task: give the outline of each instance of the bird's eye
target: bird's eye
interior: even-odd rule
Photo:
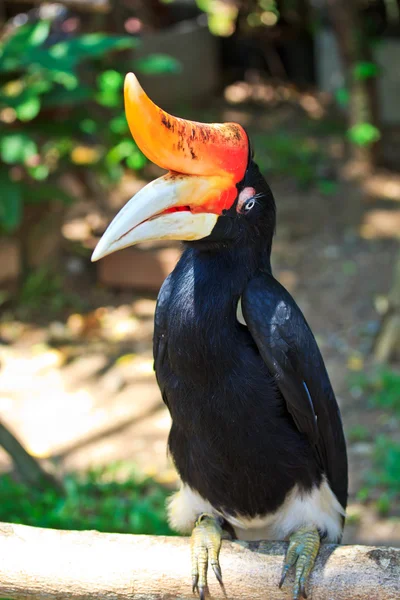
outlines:
[[[245,204],[244,209],[245,212],[249,212],[254,206],[255,204],[255,200],[253,199],[251,199]]]
[[[252,187],[245,187],[240,193],[238,199],[237,208],[237,212],[241,214],[246,213],[254,207],[255,201],[256,190]]]

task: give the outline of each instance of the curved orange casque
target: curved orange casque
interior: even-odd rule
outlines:
[[[216,176],[225,176],[230,185],[238,183],[243,178],[247,166],[249,149],[248,138],[243,128],[236,123],[214,124],[204,124],[175,117],[170,115],[155,105],[147,96],[133,72],[126,75],[124,92],[126,115],[130,130],[138,146],[146,156],[150,160],[162,168],[189,175]]]

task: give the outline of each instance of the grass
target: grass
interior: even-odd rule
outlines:
[[[367,471],[364,478],[365,485],[359,490],[358,499],[364,501],[375,499],[376,508],[382,516],[388,516],[396,507],[400,493],[400,444],[394,433],[392,434],[378,435],[373,442],[372,465]],[[367,404],[369,408],[384,411],[385,421],[390,422],[392,431],[397,433],[400,428],[400,372],[386,368],[379,368],[368,374],[359,374],[352,377],[352,386],[360,391],[367,397]],[[349,440],[354,441],[362,441],[368,438],[368,432],[361,424],[349,431]]]
[[[93,470],[81,475],[75,474],[67,476],[64,482],[66,490],[66,497],[60,497],[54,490],[31,490],[8,474],[0,477],[0,521],[10,522],[41,527],[61,529],[94,529],[105,532],[168,535],[173,534],[166,523],[165,501],[170,492],[160,484],[150,479],[143,480],[132,472],[121,482],[115,476],[115,466]]]
[[[374,445],[373,462],[372,468],[368,470],[365,476],[365,485],[358,491],[358,499],[362,501],[367,501],[378,492],[375,504],[377,511],[383,516],[387,516],[396,508],[396,504],[400,495],[400,444],[394,441],[389,436],[381,435],[377,437]]]
[[[383,409],[389,411],[393,411],[396,417],[400,418],[400,373],[386,369],[382,369],[373,374],[367,382],[367,388],[370,392],[369,401],[371,407]]]

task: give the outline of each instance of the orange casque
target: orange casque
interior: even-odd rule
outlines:
[[[178,174],[209,176],[219,182],[212,198],[205,199],[202,209],[220,213],[231,206],[237,195],[236,185],[244,176],[248,161],[249,145],[246,131],[238,124],[233,123],[217,124],[205,124],[187,120],[170,115],[154,104],[146,94],[133,73],[126,75],[124,91],[126,116],[132,136],[145,156],[161,168],[172,171],[171,176]]]

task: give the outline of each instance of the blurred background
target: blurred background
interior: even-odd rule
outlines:
[[[179,258],[179,244],[145,245],[125,250],[92,265],[89,256],[109,221],[127,200],[160,171],[147,162],[130,137],[123,110],[122,86],[125,73],[134,70],[151,98],[174,114],[202,121],[237,121],[247,129],[255,147],[256,159],[275,193],[278,210],[278,227],[273,256],[274,274],[298,300],[318,339],[341,406],[348,443],[350,466],[350,502],[344,542],[400,545],[400,0],[74,0],[58,3],[0,1],[0,520],[33,525],[137,533],[170,533],[165,520],[164,500],[178,483],[165,449],[170,421],[154,380],[151,346],[155,300],[160,284]]]

